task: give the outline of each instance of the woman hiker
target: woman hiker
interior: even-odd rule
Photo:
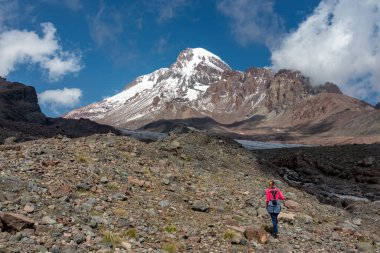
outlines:
[[[273,225],[273,234],[275,238],[278,238],[278,230],[277,223],[278,225],[277,217],[281,210],[281,205],[279,200],[285,200],[285,198],[280,190],[276,186],[275,188],[275,184],[274,180],[270,180],[269,183],[269,188],[266,189],[266,206],[267,210],[271,217]]]

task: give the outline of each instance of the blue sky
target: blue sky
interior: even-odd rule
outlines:
[[[57,116],[76,107],[83,106],[119,92],[136,77],[172,64],[181,50],[190,47],[202,47],[218,55],[234,69],[243,70],[253,66],[271,66],[275,69],[284,68],[298,69],[318,82],[335,81],[345,93],[373,103],[379,100],[380,83],[379,38],[380,3],[369,0],[358,1],[352,0],[310,0],[306,1],[292,0],[143,0],[136,1],[128,0],[99,1],[95,0],[16,0],[12,1],[0,0],[0,74],[12,81],[18,81],[35,87],[40,95],[42,109],[48,116]]]

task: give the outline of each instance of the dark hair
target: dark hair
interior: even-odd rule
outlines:
[[[275,185],[275,181],[273,180],[269,180],[269,184],[270,186],[274,186]]]

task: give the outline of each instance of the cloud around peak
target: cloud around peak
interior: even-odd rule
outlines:
[[[4,30],[0,32],[0,75],[5,76],[14,71],[21,65],[26,64],[36,64],[43,70],[47,72],[48,79],[51,81],[59,81],[64,75],[78,73],[83,67],[80,62],[81,54],[63,50],[57,37],[56,36],[56,28],[51,22],[41,23],[43,36],[39,36],[35,31],[19,30],[16,29]]]
[[[275,69],[285,68],[299,70],[311,77],[315,84],[331,81],[338,84],[344,93],[358,98],[365,99],[375,96],[379,99],[380,88],[380,2],[369,0],[358,1],[354,0],[323,0],[315,10],[313,14],[300,24],[297,30],[288,34],[279,47],[272,50],[272,61]]]

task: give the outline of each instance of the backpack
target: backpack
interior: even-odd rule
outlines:
[[[273,205],[277,205],[276,194],[277,194],[277,190],[272,190],[274,191],[270,191],[272,195],[273,199],[274,200],[271,200]]]

